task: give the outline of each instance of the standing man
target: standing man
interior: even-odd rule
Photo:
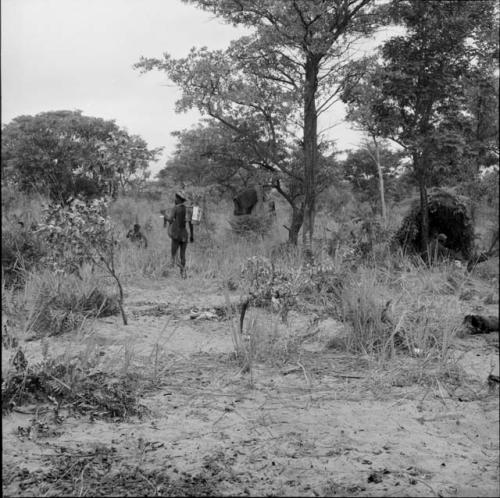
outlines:
[[[165,220],[169,222],[168,233],[171,238],[171,265],[174,266],[176,262],[177,251],[179,250],[180,254],[180,263],[181,277],[186,279],[186,272],[185,268],[186,260],[185,256],[188,240],[188,233],[186,227],[186,221],[188,222],[190,231],[190,242],[194,243],[192,221],[185,204],[186,202],[186,195],[182,192],[176,192],[175,197],[174,205],[170,216],[164,214]]]

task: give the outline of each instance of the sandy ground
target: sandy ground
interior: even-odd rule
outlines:
[[[130,323],[124,327],[119,317],[102,318],[91,325],[90,332],[51,338],[51,352],[75,351],[92,342],[105,357],[114,358],[127,354],[131,364],[150,368],[155,352],[161,351],[161,379],[156,388],[144,393],[142,401],[150,410],[147,417],[114,422],[61,412],[62,416],[50,434],[23,436],[23,430],[33,422],[34,414],[13,412],[3,417],[3,492],[5,496],[68,495],[68,488],[61,487],[63,472],[55,480],[48,477],[54,467],[74,469],[77,460],[86,462],[71,483],[70,494],[91,497],[97,488],[101,495],[161,495],[167,478],[179,485],[171,494],[336,496],[499,496],[499,388],[486,385],[488,373],[498,374],[498,334],[464,337],[454,344],[454,354],[467,373],[462,384],[451,389],[444,383],[417,385],[396,372],[381,372],[366,359],[352,356],[325,347],[329,334],[328,327],[303,344],[299,360],[286,365],[256,365],[251,373],[242,372],[239,364],[232,358],[234,318],[219,316],[214,312],[238,295],[225,296],[217,287],[205,287],[175,278],[154,283],[136,282],[127,288],[126,307]],[[290,318],[289,329],[304,329],[309,318],[295,314]],[[40,341],[27,343],[27,357],[33,362],[40,354]]]

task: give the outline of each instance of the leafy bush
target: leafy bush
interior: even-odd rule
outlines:
[[[354,264],[358,263],[363,260],[376,258],[388,248],[388,242],[392,236],[392,230],[384,225],[381,219],[377,217],[373,217],[363,220],[359,218],[347,221],[339,225],[334,229],[330,230],[331,235],[327,243],[327,251],[330,256]]]
[[[124,325],[128,322],[123,308],[124,292],[115,267],[117,250],[116,229],[108,214],[109,199],[102,198],[87,202],[76,199],[68,206],[49,206],[44,211],[44,218],[39,230],[46,235],[51,244],[52,250],[47,256],[47,260],[56,270],[79,273],[80,268],[86,261],[105,270],[115,281],[118,288],[119,297],[118,302]]]

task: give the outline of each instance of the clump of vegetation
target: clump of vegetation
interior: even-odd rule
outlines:
[[[31,339],[47,336],[61,335],[76,329],[89,317],[104,317],[118,314],[120,312],[118,296],[109,294],[105,291],[97,287],[95,282],[88,281],[82,282],[75,278],[61,278],[61,276],[53,276],[45,274],[32,278],[30,291],[32,295],[32,300],[26,328]]]
[[[253,365],[260,362],[275,365],[282,366],[297,358],[300,353],[300,347],[304,339],[302,334],[287,327],[283,327],[275,316],[261,312],[257,314],[253,313],[248,317],[243,335],[233,324],[231,329],[234,348],[234,354],[241,366],[243,372],[248,372],[252,375]]]
[[[63,453],[42,458],[51,465],[49,470],[38,469],[33,471],[16,468],[5,473],[6,485],[15,479],[19,480],[19,487],[26,493],[36,496],[49,494],[56,496],[74,496],[76,492],[83,496],[105,497],[110,496],[177,496],[181,497],[198,496],[218,496],[217,483],[222,479],[210,468],[203,468],[193,474],[175,468],[172,462],[167,464],[168,470],[147,468],[130,461],[123,461],[121,455],[117,454],[114,447],[102,444],[91,449],[71,451],[71,466],[68,467],[68,449]]]
[[[461,327],[462,314],[459,303],[465,272],[451,265],[430,269],[423,263],[415,265],[407,259],[404,273],[394,272],[390,273],[374,268],[360,267],[356,273],[351,275],[341,294],[342,314],[341,320],[349,324],[350,332],[346,337],[345,346],[348,351],[366,354],[383,361],[401,353],[422,359],[424,361],[436,361],[443,365],[449,360],[450,347],[453,339]]]
[[[123,288],[115,266],[116,262],[117,242],[114,226],[108,215],[108,200],[102,198],[87,202],[76,199],[68,206],[49,206],[45,211],[45,215],[40,229],[49,238],[53,250],[47,255],[47,263],[51,264],[55,270],[59,271],[76,273],[81,278],[80,269],[84,263],[89,263],[106,271],[114,280],[118,289],[118,302],[124,325],[127,325],[127,320],[123,306],[124,297]]]
[[[243,324],[246,308],[251,305],[259,307],[271,306],[273,309],[278,310],[283,321],[286,321],[289,310],[296,304],[298,295],[303,284],[303,275],[300,269],[296,271],[290,270],[287,272],[278,270],[269,259],[261,256],[255,256],[251,258],[248,258],[243,267],[241,273],[242,278],[246,284],[246,290],[247,294],[242,306],[240,322],[241,329],[243,329]]]
[[[250,369],[254,361],[271,361],[284,364],[297,354],[306,334],[279,325],[279,321],[272,314],[277,314],[283,324],[288,325],[288,315],[293,308],[297,309],[341,316],[340,308],[343,289],[343,276],[330,264],[303,264],[298,266],[273,264],[267,257],[255,256],[246,260],[241,269],[241,289],[244,295],[239,310],[239,330],[232,329],[236,355],[243,360],[244,368]],[[252,307],[267,310],[261,315],[265,317],[271,311],[271,318],[263,321],[251,314],[246,327],[244,327],[245,316]]]
[[[256,213],[247,215],[235,216],[229,219],[229,223],[233,232],[238,235],[243,236],[256,236],[254,235],[264,236],[270,232],[274,222],[274,217],[269,215]]]
[[[437,234],[442,233],[447,236],[446,247],[458,254],[465,259],[472,257],[474,252],[474,227],[467,210],[467,199],[462,196],[455,195],[451,192],[444,189],[435,188],[429,190],[428,197],[429,219],[429,232]],[[421,209],[419,200],[415,200],[409,212],[404,219],[398,231],[395,235],[395,241],[405,249],[412,253],[421,253]]]
[[[137,393],[139,386],[138,379],[128,373],[120,376],[99,369],[99,357],[87,358],[80,356],[70,359],[64,356],[49,358],[45,350],[44,359],[38,364],[30,365],[20,347],[13,356],[11,369],[4,376],[2,383],[2,411],[6,412],[17,406],[34,401],[42,401],[56,403],[58,409],[65,403],[73,409],[82,413],[89,413],[95,416],[103,416],[113,418],[123,418],[133,415],[140,415],[145,412],[145,408],[138,402]]]
[[[2,275],[7,287],[15,286],[20,287],[24,283],[27,273],[36,269],[47,253],[47,247],[31,228],[19,226],[6,226],[2,231]]]
[[[391,337],[394,326],[384,314],[385,306],[380,302],[381,292],[380,286],[372,276],[364,274],[359,274],[352,277],[342,290],[340,298],[341,304],[341,320],[351,325],[351,332],[346,338],[346,347],[349,352],[366,354],[373,356],[379,356],[384,350],[388,341]]]
[[[273,362],[285,363],[299,349],[300,343],[299,337],[288,331],[283,333],[274,317],[264,326],[253,315],[244,328],[246,312],[253,307],[259,308],[278,314],[281,321],[286,324],[288,320],[288,313],[297,303],[297,297],[302,286],[301,281],[303,275],[300,269],[296,271],[279,269],[267,258],[263,256],[254,256],[246,259],[242,266],[240,272],[241,282],[240,289],[243,293],[242,300],[239,306],[239,327],[232,326],[232,335],[236,357],[243,362],[243,371],[252,371],[252,366],[255,361],[266,361],[272,358]]]

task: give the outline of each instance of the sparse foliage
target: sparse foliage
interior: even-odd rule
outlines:
[[[74,272],[78,273],[81,266],[86,261],[102,268],[110,274],[116,282],[119,292],[119,303],[123,321],[126,326],[127,321],[123,306],[123,289],[115,267],[117,243],[113,224],[107,215],[108,201],[104,198],[86,202],[79,200],[75,200],[67,207],[55,206],[46,207],[44,220],[41,224],[40,229],[50,241],[53,251],[47,255],[47,260],[56,270]]]

